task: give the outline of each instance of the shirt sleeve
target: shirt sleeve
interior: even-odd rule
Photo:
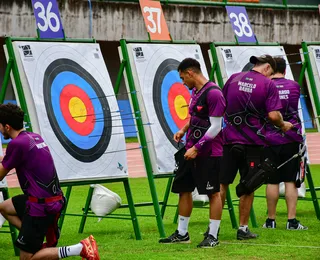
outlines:
[[[208,112],[208,116],[211,117],[223,117],[226,107],[226,101],[221,91],[217,89],[213,89],[208,92],[207,96]]]
[[[280,100],[278,91],[276,86],[274,82],[270,80],[267,90],[267,96],[265,106],[267,114],[268,113],[272,111],[277,111],[281,109],[282,107],[281,101]]]
[[[6,153],[3,159],[2,164],[5,169],[10,170],[17,167],[22,163],[23,159],[23,147],[17,143],[15,143],[11,141],[8,145],[6,151]]]

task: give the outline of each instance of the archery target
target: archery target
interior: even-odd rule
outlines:
[[[111,82],[98,44],[62,43],[46,43],[14,42],[14,48],[20,74],[24,74],[28,82],[23,82],[29,115],[34,132],[40,133],[48,145],[53,156],[59,177],[61,181],[110,178],[128,176],[124,137],[120,113]]]
[[[253,68],[253,64],[250,63],[249,60],[251,56],[260,56],[266,54],[273,56],[282,56],[286,61],[288,63],[287,57],[283,47],[281,46],[217,46],[216,50],[222,74],[223,80],[225,83],[232,74],[243,71],[248,71]],[[292,72],[289,65],[286,74],[286,78],[294,80]],[[209,49],[209,55],[212,64],[212,55]]]
[[[305,75],[307,79],[308,93],[310,97],[313,112],[316,117],[318,114],[316,108],[315,102],[320,102],[320,46],[308,46],[308,54],[309,56],[313,74],[315,82],[317,94],[317,96],[314,96],[312,91],[312,87],[310,83],[309,78],[307,71],[306,70]],[[319,120],[315,120],[318,131],[320,132],[320,127]],[[304,56],[301,49],[300,48],[301,56],[301,58],[304,62]]]
[[[173,171],[175,167],[174,154],[178,150],[178,145],[173,139],[173,135],[187,123],[189,119],[188,106],[190,101],[191,93],[187,87],[182,83],[177,70],[179,63],[184,59],[190,57],[197,59],[201,65],[202,71],[205,77],[208,77],[203,57],[199,45],[194,45],[146,44],[128,44],[128,53],[138,97],[141,114],[144,123],[150,123],[150,125],[145,126],[145,130],[154,173],[168,173]]]

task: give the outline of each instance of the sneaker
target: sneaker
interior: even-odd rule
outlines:
[[[265,223],[264,223],[262,227],[265,228],[270,228],[274,229],[276,228],[276,224],[275,220],[270,220],[272,219],[267,218]]]
[[[91,245],[94,251],[95,257],[94,259],[96,260],[100,260],[99,252],[98,251],[98,247],[95,239],[92,234],[91,236],[90,234],[89,238]]]
[[[199,244],[198,243],[197,247],[202,248],[211,248],[217,246],[219,243],[218,239],[217,239],[213,236],[209,234],[208,234],[206,238]]]
[[[240,229],[237,230],[237,239],[240,240],[244,240],[257,238],[258,236],[257,234],[251,233],[249,229],[247,227],[247,231],[244,231]]]
[[[80,242],[83,246],[82,250],[80,254],[80,256],[83,258],[81,259],[94,260],[98,260],[99,254],[98,256],[97,251],[95,251],[91,243],[90,238],[91,237],[89,237],[85,239],[80,241]]]
[[[188,232],[183,236],[179,234],[179,233],[177,229],[172,235],[167,238],[160,239],[159,242],[160,243],[168,244],[171,243],[189,243],[191,242],[190,239]]]
[[[296,219],[293,220],[295,221],[289,222],[288,220],[286,227],[287,230],[308,230],[308,227],[304,226]]]

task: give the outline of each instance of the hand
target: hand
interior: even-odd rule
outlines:
[[[282,132],[286,132],[294,127],[292,123],[285,121],[284,121],[282,126],[281,127]]]
[[[180,130],[176,133],[175,133],[173,138],[175,142],[179,143],[183,137],[185,133],[184,131]]]
[[[185,160],[190,160],[195,159],[198,153],[197,147],[196,149],[194,145],[193,147],[189,148],[186,152],[184,156]]]

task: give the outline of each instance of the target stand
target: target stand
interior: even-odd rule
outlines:
[[[115,89],[118,90],[123,74],[130,97],[130,102],[135,115],[139,115],[136,119],[136,125],[141,146],[152,199],[152,203],[145,203],[145,205],[153,205],[156,219],[160,236],[165,237],[163,222],[166,207],[177,207],[177,205],[169,205],[168,201],[174,176],[173,171],[175,167],[174,155],[179,148],[177,143],[173,142],[173,135],[186,124],[189,119],[188,114],[188,106],[191,95],[191,93],[183,83],[180,78],[177,69],[179,64],[184,58],[193,57],[198,60],[202,68],[206,68],[200,47],[194,41],[190,42],[184,41],[172,41],[168,42],[160,41],[127,41],[122,38],[119,49],[121,64]],[[163,200],[159,201],[157,194],[155,182],[156,178],[168,178],[168,182],[166,188]],[[238,227],[233,209],[230,215],[233,229]],[[227,196],[228,206],[233,208],[232,201],[229,192]],[[208,78],[207,71],[203,70],[203,74]],[[175,216],[174,223],[178,219]],[[195,209],[200,206],[194,205]]]
[[[220,86],[224,86],[224,84],[233,73],[250,70],[253,66],[249,61],[250,56],[260,56],[264,54],[268,54],[272,56],[281,56],[286,60],[287,64],[289,63],[287,59],[286,54],[282,46],[276,43],[260,43],[258,42],[254,44],[250,43],[219,42],[210,44],[209,57],[212,65],[212,69],[209,77],[216,80]],[[306,177],[308,182],[309,188],[307,189],[311,194],[311,198],[297,198],[300,200],[304,200],[313,201],[316,217],[320,220],[320,211],[317,197],[316,190],[320,190],[320,188],[315,188],[314,185],[311,172],[309,165],[307,165]],[[313,93],[316,94],[316,89],[314,84],[312,68],[311,68],[307,45],[306,42],[302,44],[305,59],[299,81],[300,87],[302,84],[304,75],[307,74],[311,83]],[[290,65],[286,71],[287,78],[294,80]],[[252,225],[257,226],[253,212],[251,212],[251,217]],[[302,109],[299,109],[299,116],[303,122],[303,118]],[[319,102],[318,104],[317,102],[318,112],[319,115],[320,109]],[[261,197],[265,198],[265,196],[259,196],[255,195],[255,197]],[[303,127],[303,135],[305,132],[304,125]],[[301,108],[300,103],[299,106]]]
[[[41,40],[37,38],[14,38],[6,37],[5,42],[5,51],[8,62],[0,95],[0,103],[4,101],[8,84],[11,77],[17,102],[25,113],[26,130],[40,134],[44,139],[49,147],[55,163],[61,186],[67,188],[65,195],[67,201],[59,222],[60,229],[62,228],[65,215],[81,216],[82,220],[79,229],[79,234],[83,231],[87,217],[97,217],[89,213],[90,204],[93,190],[90,186],[82,214],[67,213],[67,207],[73,186],[119,182],[123,182],[128,204],[121,207],[129,208],[129,214],[117,214],[105,216],[107,218],[127,219],[132,221],[135,236],[137,240],[141,240],[141,235],[128,177],[125,140],[123,130],[120,113],[111,82],[99,45],[92,39]],[[113,116],[119,117],[113,121]]]

